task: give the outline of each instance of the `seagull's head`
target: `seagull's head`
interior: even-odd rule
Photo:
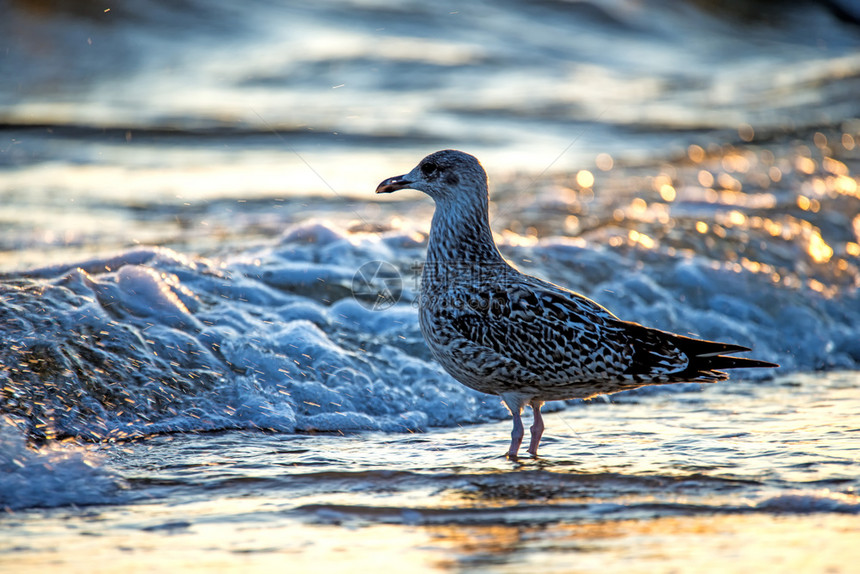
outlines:
[[[480,163],[474,156],[457,150],[442,150],[429,155],[422,160],[413,170],[406,174],[389,178],[380,183],[375,193],[389,193],[406,188],[422,191],[438,202],[452,202],[475,201],[475,196],[486,202],[487,194],[487,175]]]

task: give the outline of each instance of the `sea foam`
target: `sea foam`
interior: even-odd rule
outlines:
[[[3,410],[21,418],[35,437],[127,438],[155,433],[235,428],[343,432],[363,430],[410,431],[488,421],[507,416],[498,399],[472,391],[456,382],[430,357],[419,330],[416,311],[417,275],[425,245],[410,232],[351,233],[316,222],[290,228],[277,242],[214,259],[192,258],[165,248],[134,250],[116,256],[10,275],[0,284],[0,329],[6,345],[0,351]],[[580,290],[624,318],[660,328],[755,347],[753,357],[781,362],[783,372],[833,367],[855,368],[860,362],[857,343],[860,308],[855,290],[829,298],[809,289],[787,288],[758,273],[719,267],[695,257],[647,254],[648,266],[639,262],[640,253],[620,253],[597,246],[549,238],[527,246],[500,244],[504,253],[527,271]],[[384,261],[399,270],[399,301],[383,308],[353,296],[357,269],[372,261]],[[740,376],[770,377],[772,373],[758,369]],[[690,385],[655,389],[660,392],[690,389]]]
[[[91,504],[113,503],[122,499],[124,487],[121,478],[105,468],[99,455],[76,445],[53,443],[37,448],[28,445],[26,436],[10,418],[3,416],[0,420],[0,508],[12,510],[33,507],[52,507],[74,504],[80,505]]]

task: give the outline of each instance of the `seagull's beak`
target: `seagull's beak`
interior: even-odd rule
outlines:
[[[385,193],[389,193],[409,187],[415,182],[409,179],[408,174],[389,178],[380,183],[376,189],[376,194]]]

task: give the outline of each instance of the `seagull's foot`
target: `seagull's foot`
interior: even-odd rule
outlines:
[[[539,444],[541,438],[542,432],[535,432],[535,428],[533,426],[532,431],[530,443],[528,449],[528,453],[532,455],[533,457],[537,457]]]
[[[538,457],[538,449],[541,436],[542,433],[535,433],[534,427],[532,427],[532,433],[529,447],[527,452],[533,457],[536,458]]]
[[[540,434],[535,435],[534,431],[534,427],[532,427],[532,439],[529,443],[529,453],[532,457],[537,458],[537,451],[538,443],[540,443]],[[535,440],[535,436],[537,436],[537,440]]]
[[[518,459],[518,452],[520,448],[523,437],[522,434],[518,435],[517,436],[515,432],[512,436],[512,441],[506,456],[511,459]]]

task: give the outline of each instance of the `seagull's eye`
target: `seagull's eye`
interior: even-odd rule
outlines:
[[[422,175],[426,177],[430,177],[434,175],[439,169],[438,165],[433,162],[426,162],[420,166],[421,171]]]

